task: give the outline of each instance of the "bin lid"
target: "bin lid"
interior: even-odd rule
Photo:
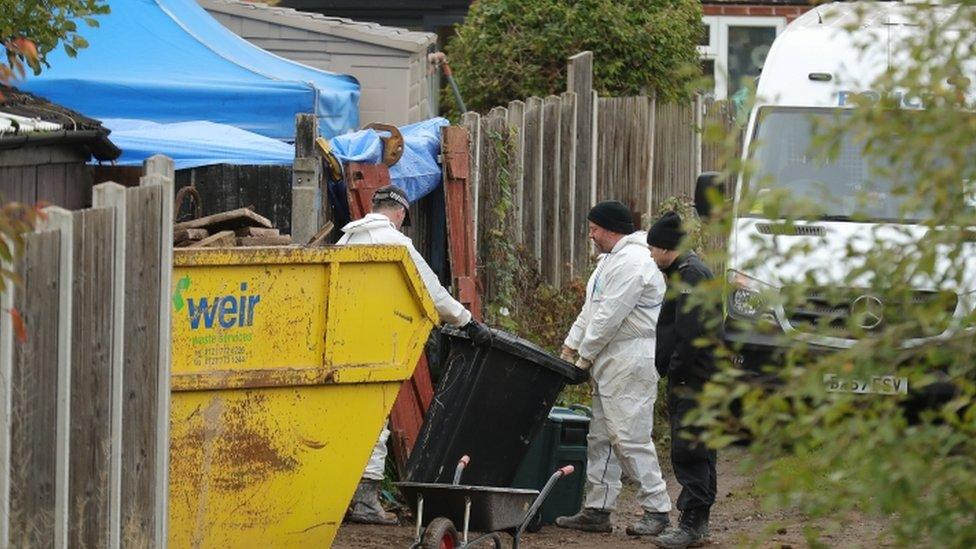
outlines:
[[[490,328],[493,337],[491,344],[492,348],[526,359],[561,375],[567,379],[567,383],[573,385],[583,383],[589,379],[589,374],[584,370],[577,368],[572,364],[548,353],[538,346],[529,341],[504,331],[494,328]],[[442,332],[453,337],[468,338],[467,334],[459,329],[444,325]]]
[[[582,412],[565,407],[553,406],[548,417],[550,421],[557,423],[590,423],[590,418]]]

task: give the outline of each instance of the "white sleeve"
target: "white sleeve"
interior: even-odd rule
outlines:
[[[594,360],[617,333],[621,325],[637,304],[644,290],[645,284],[649,282],[641,272],[627,262],[604,274],[604,287],[600,294],[601,299],[591,303],[591,316],[584,335],[578,349],[578,355],[590,361]]]
[[[459,302],[453,298],[450,294],[440,283],[439,279],[429,266],[423,257],[407,238],[405,244],[433,301],[441,321],[447,324],[458,327],[468,324],[471,320],[471,313]]]
[[[563,344],[572,349],[577,350],[583,338],[585,332],[590,305],[588,300],[586,300],[579,314],[573,324]]]

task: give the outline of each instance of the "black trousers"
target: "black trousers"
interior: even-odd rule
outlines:
[[[671,432],[671,461],[677,479],[682,488],[676,506],[681,511],[697,507],[711,507],[714,503],[717,490],[716,463],[718,454],[698,440],[700,430],[685,424],[685,415],[697,405],[696,398],[701,390],[702,383],[692,382],[673,382],[669,375],[668,384],[668,404]]]

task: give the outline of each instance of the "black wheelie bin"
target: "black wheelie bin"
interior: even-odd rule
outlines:
[[[530,445],[545,422],[558,395],[565,385],[588,381],[588,374],[569,363],[551,355],[532,343],[502,331],[492,329],[492,343],[477,347],[463,332],[450,328],[442,328],[448,348],[442,354],[442,376],[407,465],[406,478],[413,482],[450,483],[458,460],[465,455],[471,458],[462,478],[463,485],[510,487]]]

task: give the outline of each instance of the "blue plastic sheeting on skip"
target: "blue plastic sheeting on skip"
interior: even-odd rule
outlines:
[[[404,144],[404,152],[399,161],[389,169],[391,182],[405,190],[411,203],[431,193],[440,183],[442,177],[441,168],[439,163],[441,128],[450,124],[445,118],[438,117],[398,128],[403,136]],[[382,162],[383,148],[380,136],[387,137],[389,133],[368,129],[332,138],[330,142],[334,153],[342,163],[353,162],[376,164]]]
[[[226,125],[203,121],[162,124],[146,121],[122,119],[102,119],[103,125],[112,130],[110,138],[123,152],[116,164],[124,166],[139,166],[146,159],[156,154],[164,154],[174,160],[176,170],[216,164],[255,165],[291,165],[294,157],[294,146],[287,143]]]
[[[77,58],[70,58],[61,47],[47,55],[50,68],[15,85],[95,118],[121,118],[168,123],[206,120],[233,126],[275,139],[294,139],[296,113],[316,113],[322,136],[333,137],[358,128],[359,84],[353,77],[317,70],[279,57],[248,43],[214,19],[193,0],[110,0],[111,14],[97,17],[100,26],[92,29],[79,20],[79,32],[91,45],[79,51]]]

